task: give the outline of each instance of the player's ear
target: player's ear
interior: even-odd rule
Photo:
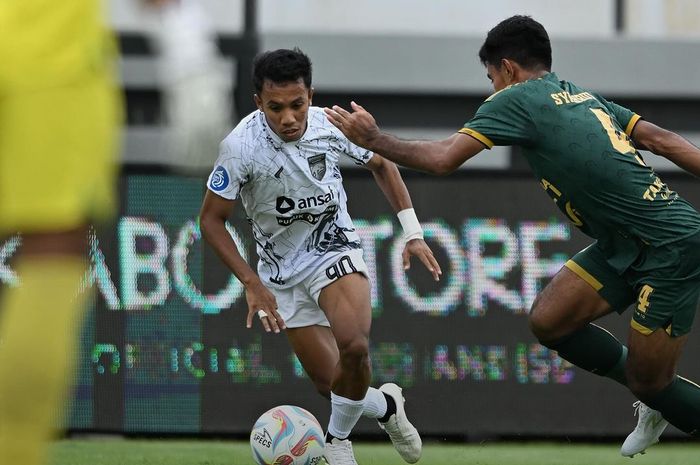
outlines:
[[[309,104],[311,105],[312,103],[312,99],[314,91],[314,88],[312,87],[310,87],[308,93]]]
[[[502,74],[504,78],[504,82],[508,85],[513,84],[515,71],[513,64],[510,60],[503,58],[501,64],[501,68]]]
[[[254,102],[257,108],[261,111],[263,110],[262,105],[262,101],[258,94],[254,94],[253,98],[254,100]]]

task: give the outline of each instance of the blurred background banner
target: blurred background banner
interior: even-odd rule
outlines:
[[[467,172],[437,182],[425,176],[409,176],[407,180],[429,241],[446,273],[437,285],[419,265],[405,274],[401,266],[400,227],[371,177],[359,171],[345,176],[350,211],[360,232],[371,275],[374,316],[371,341],[374,385],[394,380],[405,387],[413,419],[426,436],[616,435],[629,431],[632,396],[621,387],[574,368],[537,343],[527,328],[526,313],[536,293],[569,256],[590,242],[558,215],[549,199],[529,177],[503,173]],[[122,212],[114,230],[100,231],[92,238],[91,269],[85,281],[96,289],[95,301],[82,337],[82,359],[70,425],[71,430],[136,433],[247,434],[259,413],[277,404],[300,404],[325,421],[329,408],[303,374],[283,335],[266,335],[256,322],[253,330],[244,329],[246,307],[242,286],[226,271],[212,251],[203,245],[196,220],[204,189],[202,179],[152,173],[123,175],[121,185]],[[230,231],[248,258],[255,256],[245,220],[240,214],[231,223]],[[695,203],[700,203],[700,194],[695,183],[671,175],[667,182]],[[609,316],[602,324],[624,340],[629,330],[629,314]],[[685,360],[679,372],[693,379],[700,378],[698,364]],[[376,425],[366,420],[358,424],[358,433],[377,433]],[[700,351],[700,340],[690,337],[688,355]]]

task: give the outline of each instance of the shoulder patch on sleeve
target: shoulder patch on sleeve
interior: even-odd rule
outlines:
[[[212,190],[216,192],[220,192],[224,190],[229,186],[230,180],[229,175],[227,171],[223,166],[219,165],[215,169],[212,174],[210,179],[209,186]]]

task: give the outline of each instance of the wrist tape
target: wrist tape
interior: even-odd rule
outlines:
[[[423,230],[418,220],[414,208],[409,208],[396,213],[403,230],[403,239],[407,242],[413,239],[423,239],[424,235]]]

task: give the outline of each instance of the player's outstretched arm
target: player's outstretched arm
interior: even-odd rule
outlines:
[[[665,157],[681,168],[694,175],[700,177],[700,149],[679,135],[671,131],[664,129],[641,119],[635,126],[632,134],[632,138],[636,146],[641,149],[648,150],[655,154]]]
[[[375,153],[365,166],[372,171],[375,180],[399,218],[404,231],[405,247],[402,255],[403,259],[404,269],[410,269],[410,256],[416,256],[432,274],[434,279],[438,282],[442,271],[432,251],[423,239],[423,232],[413,209],[409,192],[395,163],[388,160]]]
[[[357,103],[351,101],[352,113],[336,105],[331,108],[323,108],[329,121],[342,131],[348,139],[357,145],[373,151],[394,162],[413,169],[439,175],[446,175],[459,168],[462,164],[485,148],[483,144],[470,136],[458,133],[446,139],[434,141],[411,141],[401,140],[391,135],[381,132],[373,116]]]
[[[262,324],[267,332],[273,331],[278,334],[281,329],[285,329],[284,321],[277,311],[277,304],[274,296],[262,283],[258,276],[243,258],[225,225],[227,219],[233,211],[236,201],[223,198],[207,190],[200,214],[200,226],[203,236],[226,265],[245,286],[248,309],[246,324],[248,328],[252,327],[253,318],[261,309],[268,316],[260,318]]]

